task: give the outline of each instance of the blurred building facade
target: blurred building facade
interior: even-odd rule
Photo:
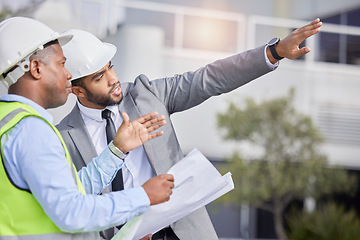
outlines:
[[[36,2],[37,6],[32,12],[24,11],[19,14],[30,16],[43,21],[59,32],[69,28],[82,28],[117,46],[118,51],[113,60],[115,70],[121,82],[132,81],[140,74],[144,74],[153,79],[179,74],[196,69],[218,59],[252,48],[266,44],[274,35],[283,38],[293,30],[318,17],[324,22],[321,33],[307,40],[305,44],[311,47],[312,52],[301,59],[292,61],[282,60],[278,69],[230,93],[209,100],[199,106],[184,112],[175,114],[172,119],[181,145],[185,154],[196,147],[216,164],[236,150],[240,150],[251,156],[252,151],[234,143],[224,141],[216,123],[216,114],[224,110],[229,100],[241,101],[248,97],[261,101],[266,99],[285,95],[292,86],[296,91],[295,104],[299,111],[311,116],[326,138],[323,150],[327,155],[331,164],[339,164],[354,172],[360,169],[360,77],[360,3],[355,0],[320,0],[316,1],[272,0],[145,0],[141,1],[129,0],[49,0]],[[263,212],[244,206],[223,209],[210,215],[220,237],[225,239],[272,238],[274,234],[269,216]],[[49,111],[54,115],[55,122],[60,121],[71,109],[76,100],[71,96],[64,106]],[[0,85],[0,94],[5,94],[5,89]]]

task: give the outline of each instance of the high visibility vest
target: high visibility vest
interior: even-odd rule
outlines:
[[[0,169],[0,240],[13,240],[28,239],[35,240],[50,239],[61,240],[99,239],[99,234],[95,232],[91,233],[80,233],[74,234],[62,232],[45,213],[41,206],[30,192],[19,188],[13,185],[6,172],[3,161],[4,156],[3,151],[3,146],[0,145],[1,154]],[[66,146],[59,132],[53,124],[42,118],[38,112],[28,105],[17,102],[8,102],[0,101],[0,140],[4,133],[11,129],[25,117],[37,117],[45,121],[54,131],[60,139],[65,151],[66,159],[72,169],[74,180],[77,184],[79,190],[82,194],[86,194],[83,186],[77,174]]]

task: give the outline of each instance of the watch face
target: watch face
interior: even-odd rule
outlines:
[[[268,42],[269,47],[270,46],[275,45],[280,39],[276,37],[272,39]]]

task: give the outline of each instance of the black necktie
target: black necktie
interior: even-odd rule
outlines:
[[[113,121],[111,118],[111,111],[107,109],[106,109],[102,111],[102,118],[106,120],[106,129],[107,144],[109,144],[114,138],[116,133],[116,129]],[[120,169],[117,173],[115,177],[112,182],[112,191],[119,191],[124,189],[123,183],[122,170]],[[110,239],[113,237],[114,233],[114,228],[110,228],[101,232],[100,233],[101,236],[106,239]]]
[[[114,123],[111,118],[111,111],[107,109],[106,109],[102,111],[102,118],[106,120],[106,130],[107,144],[108,144],[114,139],[116,132],[116,131]]]
[[[102,118],[105,119],[106,119],[106,133],[107,141],[108,145],[114,138],[116,133],[116,131],[114,123],[111,118],[111,111],[107,109],[104,109],[102,113]],[[112,191],[119,191],[124,189],[123,182],[122,173],[121,169],[120,169],[117,174],[112,183]]]

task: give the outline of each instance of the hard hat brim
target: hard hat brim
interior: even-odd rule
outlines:
[[[59,42],[60,45],[63,46],[69,42],[73,37],[73,35],[71,34],[63,34],[58,38],[57,38]]]
[[[89,69],[78,69],[78,74],[77,72],[76,77],[73,77],[73,78],[69,80],[72,81],[80,78],[86,76],[93,74],[100,70],[109,63],[114,56],[116,54],[117,50],[116,46],[110,43],[103,42],[103,45],[105,48],[102,53],[101,55],[96,62],[92,64],[91,70]]]
[[[62,46],[69,42],[72,38],[74,36],[71,34],[66,34],[62,35],[58,34],[58,35],[48,39],[39,45],[40,46],[38,47],[43,46],[47,43],[58,39],[60,46]],[[22,56],[13,61],[13,64],[10,65],[2,71],[1,70],[0,74],[6,73],[8,71],[12,68],[24,58],[23,56]],[[26,53],[23,55],[25,56],[29,55],[35,52],[38,48],[36,48]]]

